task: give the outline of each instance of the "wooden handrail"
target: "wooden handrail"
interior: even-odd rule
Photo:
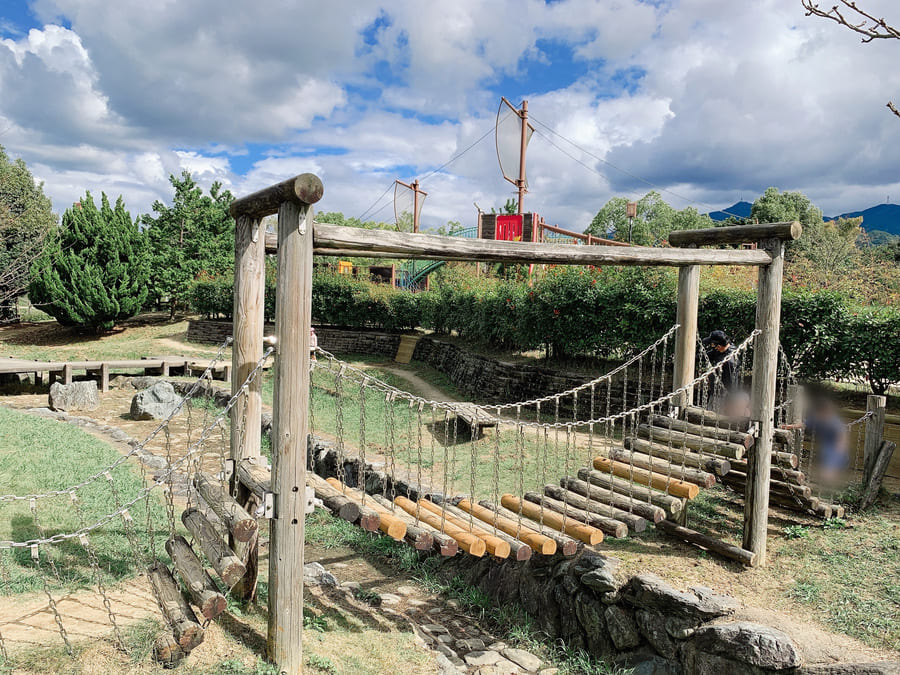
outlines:
[[[687,230],[672,231],[668,237],[668,241],[671,246],[682,247],[712,245],[754,243],[769,239],[790,240],[795,240],[799,238],[802,232],[802,225],[796,221],[787,222],[740,225]]]
[[[610,246],[627,247],[631,246],[630,244],[586,234],[579,233],[555,226],[544,224],[540,224],[541,229],[574,238],[592,245],[603,245]]]
[[[305,173],[236,200],[230,205],[230,214],[236,219],[242,216],[259,219],[277,212],[281,204],[285,202],[292,202],[304,205],[316,204],[324,195],[324,187],[321,180],[316,175],[309,173]]]

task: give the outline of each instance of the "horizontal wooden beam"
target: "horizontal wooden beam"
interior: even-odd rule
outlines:
[[[503,262],[575,265],[652,266],[719,265],[742,265],[761,266],[771,263],[771,256],[764,250],[713,250],[639,247],[575,246],[472,239],[416,233],[403,233],[385,230],[371,230],[318,223],[314,226],[314,251],[316,255],[406,258],[478,262]],[[267,237],[266,248],[269,253],[276,251],[278,245]]]
[[[283,202],[294,202],[307,205],[317,203],[322,197],[324,193],[324,187],[321,180],[313,174],[305,173],[236,200],[230,205],[230,214],[236,219],[241,216],[257,219],[276,213]]]
[[[668,237],[669,245],[676,247],[753,243],[769,239],[792,240],[798,239],[803,231],[800,223],[796,221],[786,222],[728,226],[689,230],[672,231]]]
[[[584,234],[571,231],[555,226],[544,224],[540,224],[541,229],[577,239],[589,244],[604,245],[624,247],[629,247],[632,245],[627,243],[598,237],[597,236]]]

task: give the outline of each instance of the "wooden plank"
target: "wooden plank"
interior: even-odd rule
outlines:
[[[627,537],[628,527],[624,522],[586,510],[581,509],[565,501],[557,500],[551,497],[534,492],[526,492],[523,496],[528,501],[560,514],[601,530],[604,534],[617,538],[623,538]]]
[[[668,520],[664,520],[656,524],[656,527],[667,534],[727,558],[738,562],[749,567],[755,567],[757,563],[757,556],[753,552],[748,551],[693,530],[676,524]]]
[[[226,609],[227,603],[226,598],[218,590],[199,559],[185,539],[178,534],[166,542],[165,547],[173,562],[174,568],[183,581],[185,586],[195,605],[199,607],[203,616],[207,619],[212,620],[216,618]]]
[[[324,187],[321,180],[312,173],[304,173],[236,200],[230,205],[230,212],[235,221],[243,216],[256,219],[260,219],[278,212],[282,204],[289,203],[295,206],[316,204],[324,195]]]
[[[532,530],[549,538],[557,543],[557,552],[566,557],[575,556],[581,544],[573,538],[552,528],[544,526],[539,523],[531,521],[521,514],[510,510],[501,505],[495,504],[487,500],[479,500],[478,505],[483,507],[513,521],[517,524],[521,522],[524,529]]]
[[[636,499],[645,502],[658,506],[663,509],[670,515],[676,515],[682,511],[682,500],[667,494],[604,472],[586,468],[581,468],[577,473],[579,479],[587,481],[593,484]]]
[[[676,497],[687,499],[695,499],[699,493],[699,487],[695,484],[681,481],[653,471],[636,467],[631,464],[614,460],[604,457],[595,457],[592,462],[594,469],[661,490]]]
[[[531,549],[543,555],[553,555],[557,549],[556,541],[519,523],[503,516],[497,512],[477,504],[473,504],[469,500],[463,499],[457,505],[461,510],[474,516],[484,522],[528,545]]]
[[[226,544],[222,538],[205,516],[195,508],[188,508],[182,514],[181,519],[185,526],[199,544],[204,554],[211,564],[219,577],[228,588],[234,586],[245,574],[246,569],[244,564]]]
[[[777,373],[784,255],[784,245],[780,239],[768,239],[760,244],[772,253],[772,262],[767,266],[761,267],[758,273],[756,327],[762,333],[756,337],[753,353],[753,375],[751,399],[751,416],[759,431],[756,443],[749,453],[742,548],[756,553],[758,566],[766,566],[766,541],[768,525],[768,504]]]
[[[174,640],[184,652],[188,653],[204,641],[204,632],[191,607],[183,597],[169,569],[163,563],[155,562],[148,571],[150,582],[158,599],[161,610],[164,614],[168,624],[172,627]]]
[[[486,544],[482,539],[445,519],[426,508],[420,506],[405,497],[396,496],[394,502],[412,516],[418,515],[418,519],[439,531],[452,537],[457,541],[459,548],[476,557],[482,557],[486,552]]]
[[[588,512],[600,515],[624,523],[632,532],[639,533],[646,529],[648,521],[639,516],[609,505],[593,500],[567,489],[555,485],[547,484],[543,489],[545,495],[553,499],[570,505]]]
[[[317,255],[363,255],[367,257],[407,258],[478,262],[512,262],[532,264],[676,266],[691,265],[768,265],[772,257],[764,250],[690,249],[639,247],[575,246],[473,239],[416,233],[403,233],[384,230],[371,230],[315,223],[315,251]],[[267,237],[267,251],[274,252],[268,246],[272,239]]]
[[[689,385],[694,378],[696,361],[697,321],[699,302],[699,282],[700,270],[697,264],[679,268],[678,278],[676,322],[679,326],[676,333],[675,355],[673,379],[673,392]],[[680,407],[690,404],[693,399],[692,388],[672,400],[674,405]]]
[[[731,460],[707,454],[702,455],[686,448],[669,447],[668,445],[654,442],[646,439],[627,437],[622,441],[626,449],[631,450],[662,459],[678,465],[684,464],[686,467],[690,467],[721,476],[731,470]]]
[[[522,500],[511,494],[504,494],[501,498],[501,504],[508,509],[515,511],[520,511],[525,516],[534,521],[558,530],[589,545],[595,545],[603,541],[603,534],[601,530],[579,522],[572,518],[564,519],[562,515],[548,509],[544,509],[533,503]]]
[[[562,487],[597,502],[613,506],[626,512],[635,514],[654,523],[666,517],[666,512],[663,508],[615,491],[606,487],[601,487],[583,479],[571,477],[564,477],[559,480]]]
[[[740,225],[673,231],[668,234],[668,241],[670,245],[678,247],[755,243],[765,240],[796,240],[802,235],[802,225],[796,221],[787,222]]]

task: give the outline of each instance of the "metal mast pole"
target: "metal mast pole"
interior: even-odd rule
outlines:
[[[413,190],[414,196],[414,213],[413,232],[416,233],[419,231],[419,210],[418,206],[419,194],[419,185],[418,178],[412,182],[411,186]]]
[[[521,110],[518,112],[521,120],[520,162],[519,163],[519,176],[517,181],[518,193],[518,215],[524,214],[523,205],[523,201],[526,190],[525,181],[527,136],[528,122],[528,104],[527,100],[523,100]]]

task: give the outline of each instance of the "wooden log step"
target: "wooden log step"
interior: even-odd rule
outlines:
[[[316,496],[333,512],[341,518],[352,523],[358,523],[364,530],[373,532],[379,530],[380,518],[377,512],[369,507],[365,507],[360,503],[344,494],[315,473],[309,471],[306,475],[309,486],[313,488]]]
[[[666,517],[666,511],[658,506],[619,493],[609,488],[598,486],[584,479],[572,477],[563,477],[559,482],[562,487],[599,503],[605,504],[633,514],[655,523]]]
[[[474,518],[457,516],[448,509],[444,509],[442,506],[421,498],[417,503],[423,508],[440,517],[442,513],[445,520],[465,531],[470,533],[484,541],[487,552],[497,558],[505,558],[509,557],[511,550],[509,543],[501,538],[483,530],[474,523],[481,522]]]
[[[525,561],[531,559],[533,551],[531,547],[522,541],[508,534],[499,528],[494,528],[491,523],[486,523],[472,513],[446,502],[442,502],[441,506],[454,516],[462,519],[466,522],[471,522],[473,528],[477,528],[479,536],[487,535],[500,538],[506,542],[510,548],[510,556],[517,561]]]
[[[649,470],[636,467],[629,464],[604,457],[595,457],[592,462],[594,469],[607,473],[613,474],[625,479],[634,481],[643,485],[649,486],[680,498],[693,499],[699,494],[699,487],[695,484],[682,481]]]
[[[687,406],[684,410],[683,414],[686,421],[706,427],[725,429],[747,433],[751,424],[749,417],[730,417],[695,406]],[[777,442],[788,447],[792,447],[793,441],[792,432],[787,430],[775,428],[773,432],[773,439]]]
[[[681,512],[682,508],[681,500],[665,493],[612,475],[607,473],[587,468],[581,468],[577,473],[578,477],[593,484],[633,498],[637,501],[641,501],[660,507],[669,515],[675,515]]]
[[[556,485],[545,485],[543,490],[545,495],[551,498],[582,510],[619,521],[625,524],[629,530],[638,533],[645,531],[648,523],[645,518],[598,501],[593,500],[575,492]],[[593,488],[597,491],[601,488]]]
[[[750,567],[756,566],[756,554],[751,552],[688,528],[678,525],[668,520],[664,520],[656,524],[657,528],[669,535],[707,550]]]
[[[417,507],[416,503],[402,496],[397,496],[394,500],[395,504],[399,506],[409,514],[415,517],[418,511],[419,520],[452,537],[457,541],[459,548],[476,557],[482,557],[486,551],[486,544],[482,539],[455,525],[446,518],[442,523],[442,518],[427,508]]]
[[[226,598],[221,594],[199,559],[185,539],[178,534],[166,542],[165,547],[167,552],[173,561],[174,568],[183,581],[194,604],[201,609],[201,614],[207,619],[213,620],[226,610],[227,603]]]
[[[326,482],[334,488],[339,491],[343,489],[343,494],[349,497],[360,504],[361,510],[370,509],[378,515],[379,519],[378,529],[392,538],[398,541],[402,541],[405,537],[406,533],[406,524],[392,515],[389,510],[382,507],[376,502],[366,495],[367,503],[363,505],[362,500],[363,496],[360,491],[344,486],[335,478],[327,478]]]
[[[833,516],[834,510],[832,505],[825,503],[820,500],[819,502],[813,510],[815,515],[823,519],[829,519]]]
[[[157,561],[149,569],[149,580],[158,599],[161,610],[164,614],[168,624],[172,626],[174,639],[177,645],[187,654],[204,641],[204,631],[192,609],[183,596],[167,566]]]
[[[676,419],[663,415],[651,415],[649,421],[652,426],[663,427],[676,431],[684,432],[705,438],[724,441],[740,445],[747,449],[751,448],[755,442],[755,438],[749,433],[731,430],[726,428],[718,428],[694,423],[684,420]]]
[[[526,544],[537,553],[544,555],[553,555],[557,549],[557,544],[555,540],[523,525],[516,521],[505,517],[497,512],[477,504],[473,504],[468,499],[463,499],[457,505],[459,509],[476,517],[485,523]]]
[[[628,530],[627,525],[623,522],[581,509],[563,501],[559,501],[550,497],[533,492],[526,492],[523,497],[528,501],[561,514],[567,519],[571,518],[590,526],[598,528],[607,535],[617,538],[626,538]]]
[[[417,550],[429,551],[433,548],[443,555],[455,555],[457,548],[457,544],[451,537],[444,535],[447,542],[452,542],[453,553],[445,553],[441,545],[436,543],[433,535],[435,531],[423,524],[417,524],[415,518],[411,516],[381,495],[369,495],[374,509],[379,507],[388,512],[394,517],[405,523],[406,527],[405,540]]]
[[[512,511],[501,505],[492,503],[488,500],[479,500],[478,505],[496,513],[510,520],[516,524],[522,523],[522,530],[532,530],[547,537],[557,543],[557,552],[566,557],[571,557],[577,553],[580,543],[573,538],[552,528],[534,522],[516,511]]]
[[[633,466],[664,477],[673,480],[692,484],[698,487],[708,488],[713,486],[717,482],[714,474],[687,466],[682,466],[674,462],[636,451],[630,451],[626,449],[613,447],[603,451],[609,459],[629,466]]]
[[[221,483],[206,473],[198,472],[193,479],[193,483],[203,499],[228,529],[236,541],[243,542],[248,542],[255,536],[258,530],[257,520],[252,516],[222,487]]]
[[[521,499],[511,494],[504,494],[501,498],[501,505],[513,511],[519,511],[531,520],[540,524],[551,527],[572,537],[590,545],[595,545],[603,541],[603,534],[601,530],[585,524],[579,523],[574,519],[565,519],[559,514],[551,510],[543,509],[535,504]]]
[[[638,428],[638,436],[650,440],[665,444],[670,444],[674,447],[686,447],[704,454],[710,454],[733,459],[740,459],[745,455],[746,449],[741,445],[734,443],[707,438],[665,428],[642,424]]]
[[[797,469],[799,466],[799,457],[795,453],[775,451],[771,453],[771,461],[773,467],[782,467],[790,469]],[[731,469],[747,473],[748,461],[747,457],[739,460],[730,460]]]
[[[203,514],[195,508],[188,508],[182,514],[181,518],[185,526],[199,544],[204,554],[211,563],[216,573],[229,589],[242,579],[246,571],[243,563],[223,540],[213,526]]]
[[[669,461],[679,466],[683,463],[687,467],[693,468],[720,476],[731,470],[730,460],[713,455],[706,454],[702,455],[686,448],[671,448],[666,444],[657,443],[644,438],[626,437],[623,442],[626,449],[631,450]]]
[[[173,668],[179,664],[187,655],[177,642],[172,634],[167,632],[163,632],[155,637],[153,648],[153,659],[165,668]]]
[[[809,499],[812,495],[812,489],[807,485],[797,485],[776,480],[770,478],[769,485],[769,492],[789,496],[797,496],[803,499]],[[729,485],[736,485],[742,488],[746,485],[747,478],[746,474],[733,471],[722,478],[722,482]]]
[[[244,459],[237,463],[236,471],[238,481],[257,497],[260,503],[264,501],[266,493],[271,493],[271,472],[265,467],[249,459]]]
[[[778,481],[800,485],[806,485],[806,477],[803,472],[777,465],[773,465],[770,470],[770,478]],[[742,462],[739,464],[733,464],[734,471],[745,474],[747,473],[747,462]]]

